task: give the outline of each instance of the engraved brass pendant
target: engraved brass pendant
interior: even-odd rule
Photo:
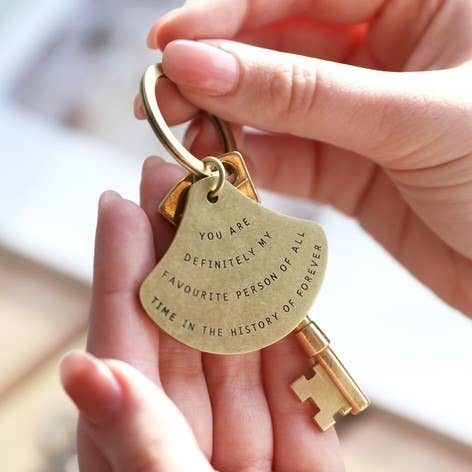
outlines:
[[[260,349],[279,340],[294,330],[307,314],[319,290],[325,272],[327,253],[327,240],[321,227],[311,222],[281,215],[265,208],[244,195],[230,184],[225,185],[216,202],[208,201],[208,195],[215,184],[215,177],[208,177],[195,182],[189,189],[184,214],[170,248],[141,286],[140,297],[146,312],[163,330],[183,343],[202,351],[223,354],[243,353]]]

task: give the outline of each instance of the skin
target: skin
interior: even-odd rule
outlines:
[[[440,298],[467,315],[472,315],[472,116],[472,28],[472,2],[464,0],[317,0],[280,0],[201,0],[191,1],[157,21],[148,37],[149,46],[163,49],[163,68],[169,79],[159,83],[157,92],[161,108],[169,124],[193,119],[185,140],[195,155],[217,154],[217,138],[197,110],[205,109],[233,123],[239,146],[258,186],[326,203],[355,218],[373,237]],[[339,471],[344,469],[335,431],[319,433],[311,424],[312,406],[298,402],[286,386],[310,365],[291,336],[262,351],[240,356],[217,356],[201,354],[160,333],[143,312],[137,299],[138,287],[170,243],[173,229],[156,214],[157,204],[184,171],[151,157],[143,167],[140,207],[109,191],[101,197],[97,229],[94,284],[88,351],[94,355],[74,352],[65,357],[61,367],[63,385],[82,413],[79,425],[79,462],[83,471],[243,470]],[[134,104],[137,116],[144,118],[139,98]],[[243,124],[266,131],[255,133],[241,128]]]

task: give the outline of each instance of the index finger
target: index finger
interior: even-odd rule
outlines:
[[[152,269],[155,263],[155,255],[151,225],[143,210],[132,202],[124,199],[114,192],[107,192],[100,198],[96,236],[94,272],[93,293],[88,340],[88,350],[97,356],[119,359],[128,362],[140,370],[154,382],[159,383],[158,362],[158,333],[152,322],[140,307],[137,295],[140,283]]]
[[[248,0],[241,1],[227,0],[188,0],[183,7],[173,10],[157,21],[152,28],[148,37],[148,43],[150,47],[163,49],[170,42],[176,39],[190,39],[233,38],[242,31],[256,28],[288,17],[305,16],[321,21],[337,24],[355,24],[365,22],[378,12],[386,0],[320,0],[316,2],[309,2],[305,0]]]

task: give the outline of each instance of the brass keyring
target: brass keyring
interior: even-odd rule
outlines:
[[[177,139],[173,134],[167,125],[158,106],[156,95],[156,84],[159,79],[165,77],[161,64],[155,64],[148,67],[143,75],[140,85],[140,91],[147,118],[150,125],[156,135],[165,147],[175,158],[179,163],[198,177],[208,176],[213,175],[209,166],[190,153]],[[231,129],[227,123],[214,115],[208,114],[218,133],[223,144],[225,153],[236,150],[235,141]]]

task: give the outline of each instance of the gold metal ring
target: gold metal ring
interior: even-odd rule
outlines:
[[[162,69],[161,64],[155,64],[148,67],[142,77],[140,87],[140,91],[147,118],[155,134],[166,148],[175,158],[180,164],[193,173],[200,177],[212,175],[207,165],[189,152],[177,139],[170,130],[165,121],[159,108],[156,97],[156,84],[159,79],[165,77]],[[234,137],[228,124],[216,116],[208,114],[217,131],[222,141],[225,153],[236,150]]]
[[[226,180],[226,171],[223,162],[219,159],[212,156],[204,157],[201,162],[203,162],[206,168],[210,173],[210,175],[214,175],[213,172],[212,166],[216,167],[216,171],[218,174],[218,179],[216,183],[215,188],[211,189],[210,193],[210,197],[217,198],[220,194]]]

